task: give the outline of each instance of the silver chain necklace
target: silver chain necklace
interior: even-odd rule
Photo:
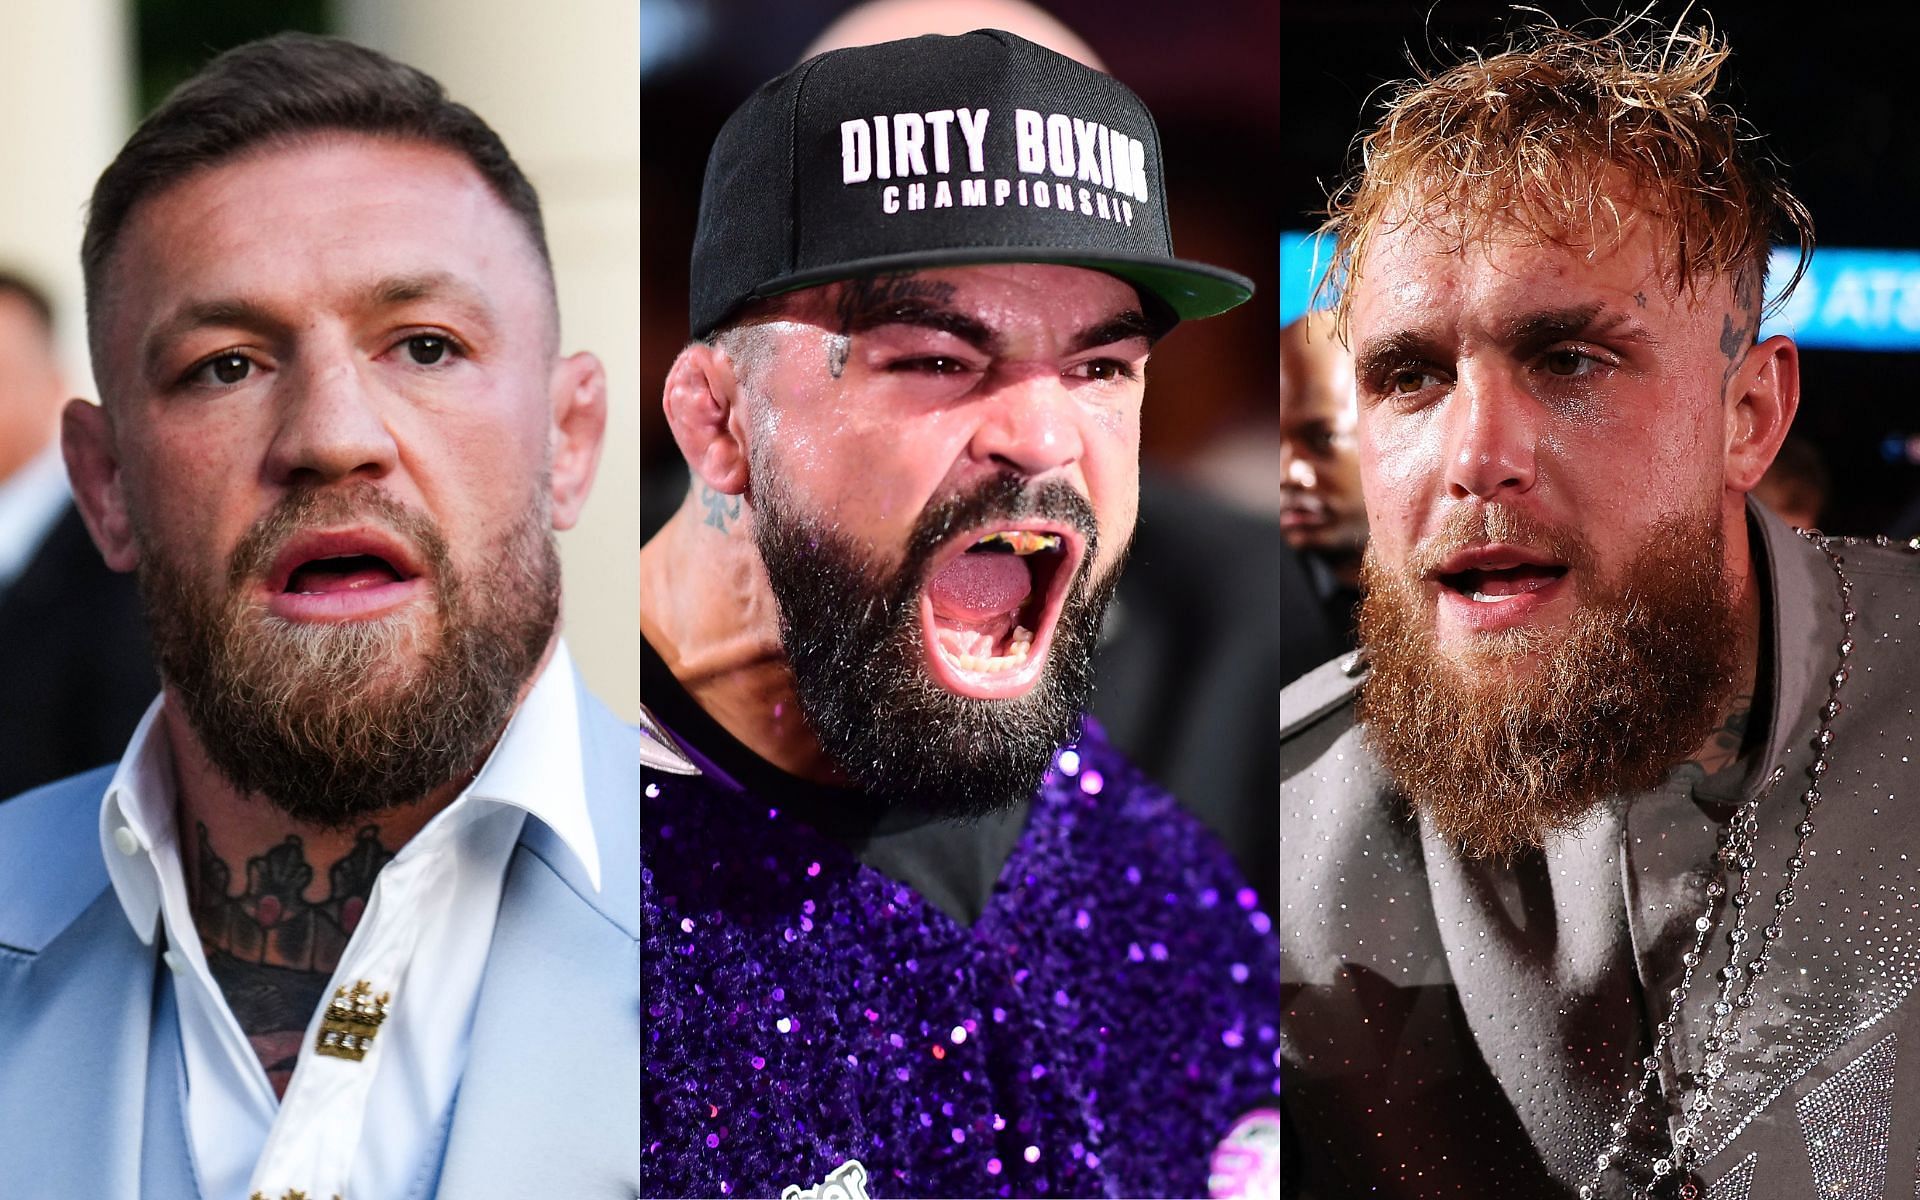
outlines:
[[[1834,572],[1842,607],[1843,636],[1836,648],[1838,660],[1811,744],[1816,756],[1806,769],[1808,784],[1801,797],[1805,815],[1796,827],[1797,843],[1786,863],[1785,883],[1776,893],[1772,919],[1761,931],[1757,949],[1742,962],[1745,945],[1753,938],[1747,924],[1760,807],[1786,775],[1780,766],[1734,812],[1721,836],[1714,869],[1705,883],[1706,906],[1695,922],[1693,946],[1683,955],[1680,983],[1670,991],[1668,1018],[1657,1025],[1650,1053],[1641,1060],[1639,1079],[1624,1092],[1625,1111],[1609,1126],[1610,1140],[1596,1155],[1593,1170],[1577,1191],[1581,1200],[1600,1197],[1600,1181],[1610,1169],[1625,1166],[1627,1138],[1643,1101],[1651,1102],[1661,1060],[1671,1040],[1712,928],[1719,899],[1728,891],[1722,876],[1728,871],[1738,872],[1728,937],[1728,962],[1716,975],[1718,985],[1707,1033],[1703,1041],[1702,1083],[1682,1111],[1682,1120],[1665,1155],[1652,1161],[1653,1183],[1638,1194],[1652,1197],[1655,1188],[1673,1188],[1680,1200],[1700,1200],[1704,1193],[1695,1169],[1701,1162],[1700,1127],[1713,1107],[1713,1092],[1726,1070],[1728,1056],[1743,1037],[1738,1018],[1755,1004],[1754,987],[1770,965],[1772,951],[1783,931],[1783,914],[1795,901],[1795,884],[1806,863],[1806,846],[1814,831],[1813,815],[1822,801],[1821,783],[1829,768],[1834,719],[1842,709],[1840,696],[1850,674],[1849,660],[1854,651],[1852,590],[1836,548],[1858,545],[1862,539],[1823,536],[1816,529],[1798,532],[1827,556]],[[1920,537],[1904,543],[1909,551],[1920,551]],[[1893,543],[1884,535],[1870,540],[1882,548]]]

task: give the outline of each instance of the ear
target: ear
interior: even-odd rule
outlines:
[[[1728,395],[1726,487],[1743,493],[1753,490],[1771,464],[1787,434],[1797,410],[1800,388],[1797,345],[1787,336],[1776,335],[1750,348],[1740,368],[1735,372]]]
[[[134,570],[139,558],[125,499],[123,473],[118,460],[112,421],[104,408],[81,399],[69,400],[62,414],[62,450],[74,499],[93,540],[109,568],[122,573]]]
[[[582,351],[559,360],[554,369],[551,382],[552,448],[550,488],[552,526],[559,531],[571,528],[577,521],[595,478],[607,422],[607,392],[604,368],[596,356]]]
[[[745,413],[739,408],[739,387],[733,367],[725,353],[702,343],[692,343],[682,350],[671,368],[664,389],[663,404],[669,426],[694,476],[722,494],[737,495],[746,492],[748,481],[748,458],[743,435]]]

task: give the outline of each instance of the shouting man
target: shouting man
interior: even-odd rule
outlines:
[[[1811,221],[1716,86],[1729,49],[1711,32],[1634,21],[1592,33],[1544,26],[1395,93],[1328,222],[1344,272],[1340,303],[1359,381],[1358,447],[1371,530],[1358,656],[1327,665],[1283,694],[1283,922],[1287,1105],[1301,1136],[1302,1184],[1309,1194],[1791,1197],[1912,1195],[1920,1143],[1920,1015],[1920,842],[1909,819],[1914,658],[1901,644],[1919,600],[1920,568],[1907,548],[1800,535],[1748,498],[1785,438],[1798,401],[1797,350],[1787,338],[1757,336],[1771,238],[1783,236],[1811,252]]]
[[[1211,1173],[1223,1194],[1273,1178],[1277,971],[1269,921],[1216,845],[1082,722],[1091,647],[1135,520],[1143,378],[1151,345],[1180,319],[1220,313],[1249,295],[1243,278],[1172,258],[1156,133],[1140,101],[1113,79],[1006,32],[980,31],[830,51],[765,85],[732,117],[710,154],[693,261],[692,335],[666,382],[665,411],[695,478],[685,505],[642,552],[643,693],[657,736],[643,742],[644,1189],[648,1195],[1203,1195]]]
[[[592,356],[559,354],[557,309],[537,196],[491,128],[422,73],[345,42],[291,35],[219,57],[143,122],[95,187],[83,248],[92,355],[104,403],[67,406],[63,444],[77,502],[108,565],[138,574],[165,686],[118,764],[0,805],[0,1014],[2,1194],[174,1197],[633,1195],[637,1189],[636,739],[580,689],[556,628],[560,585],[552,531],[573,524],[591,484],[605,420],[603,373]]]

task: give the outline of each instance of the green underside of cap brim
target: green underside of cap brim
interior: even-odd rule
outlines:
[[[1232,271],[1183,260],[1121,254],[1091,254],[1084,250],[1012,246],[932,249],[858,260],[794,273],[772,280],[755,290],[759,299],[833,282],[875,274],[928,268],[1001,263],[1041,263],[1083,267],[1114,275],[1159,298],[1181,320],[1205,318],[1223,313],[1249,300],[1255,287],[1250,280]]]

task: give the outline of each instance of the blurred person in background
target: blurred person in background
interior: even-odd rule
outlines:
[[[638,1193],[637,736],[583,689],[559,630],[560,572],[553,532],[574,525],[594,480],[606,421],[605,375],[592,354],[565,354],[541,200],[494,130],[424,73],[340,39],[288,34],[229,50],[176,90],[144,120],[95,184],[82,246],[90,344],[103,404],[66,406],[62,443],[77,502],[106,565],[137,575],[165,686],[117,763],[0,805],[0,1129],[0,1194],[239,1200],[259,1196],[629,1197]]]
[[[1355,434],[1357,415],[1353,360],[1339,339],[1333,313],[1316,310],[1284,326],[1280,336],[1281,527],[1285,540],[1306,566],[1327,625],[1351,645],[1360,593],[1361,560],[1369,532]]]
[[[134,582],[103,564],[72,502],[58,442],[59,414],[69,395],[57,358],[53,309],[47,295],[23,276],[0,270],[0,797],[6,797],[117,758],[158,687]]]
[[[1790,526],[1817,530],[1829,498],[1830,475],[1818,447],[1801,435],[1789,434],[1779,453],[1754,492],[1755,497],[1770,508]]]
[[[1050,226],[1006,208],[1007,237],[892,252],[893,274],[867,275],[858,244],[890,235],[881,216],[845,212],[830,242],[813,199],[798,204],[797,247],[846,242],[847,266],[808,265],[803,292],[753,281],[750,251],[712,233],[762,222],[728,181],[760,176],[737,161],[759,111],[806,81],[796,162],[817,148],[842,183],[844,114],[956,110],[984,121],[987,175],[1013,175],[1005,121],[1022,109],[1146,127],[1137,103],[1113,82],[1003,33],[829,52],[761,90],[723,135],[708,171],[695,269],[694,336],[667,380],[666,413],[697,482],[643,554],[643,700],[657,719],[645,802],[649,1021],[647,1187],[659,1193],[1021,1194],[1033,1190],[1197,1195],[1213,1173],[1224,1196],[1271,1177],[1278,1123],[1240,1052],[1267,1044],[1271,1026],[1228,1016],[1222,1055],[1189,1040],[1190,1017],[1148,1019],[1141,1006],[1171,1009],[1156,963],[1184,960],[1178,986],[1215,1020],[1272,992],[1269,952],[1247,941],[1220,975],[1219,949],[1268,921],[1187,821],[1092,731],[1072,741],[1070,713],[1085,699],[1087,655],[1132,522],[1133,446],[1144,358],[1156,335],[1113,306],[1158,312],[1166,297],[1094,249],[1068,250],[1089,203]],[[1202,883],[1191,908],[1158,864],[1107,868],[1186,924],[1177,947],[1159,917],[1081,873],[1133,842],[1151,811],[1157,860]],[[906,399],[914,363],[938,372],[949,400],[867,412],[892,391]],[[1023,614],[1004,650],[997,615],[1011,604],[1036,621],[1030,659]],[[1044,378],[1085,372],[1076,403],[1062,408]],[[926,266],[1023,256],[1082,266]],[[1115,1058],[1072,1048],[1097,1023]],[[1146,1067],[1179,1045],[1185,1081]],[[901,11],[884,5],[850,27],[872,34]],[[1120,423],[1104,428],[1095,394],[1104,379]],[[1118,971],[1081,959],[1111,938]],[[799,499],[816,492],[840,497],[821,515]],[[937,208],[915,228],[943,237]],[[943,647],[964,636],[974,644],[956,661]],[[755,914],[793,911],[786,929]]]

